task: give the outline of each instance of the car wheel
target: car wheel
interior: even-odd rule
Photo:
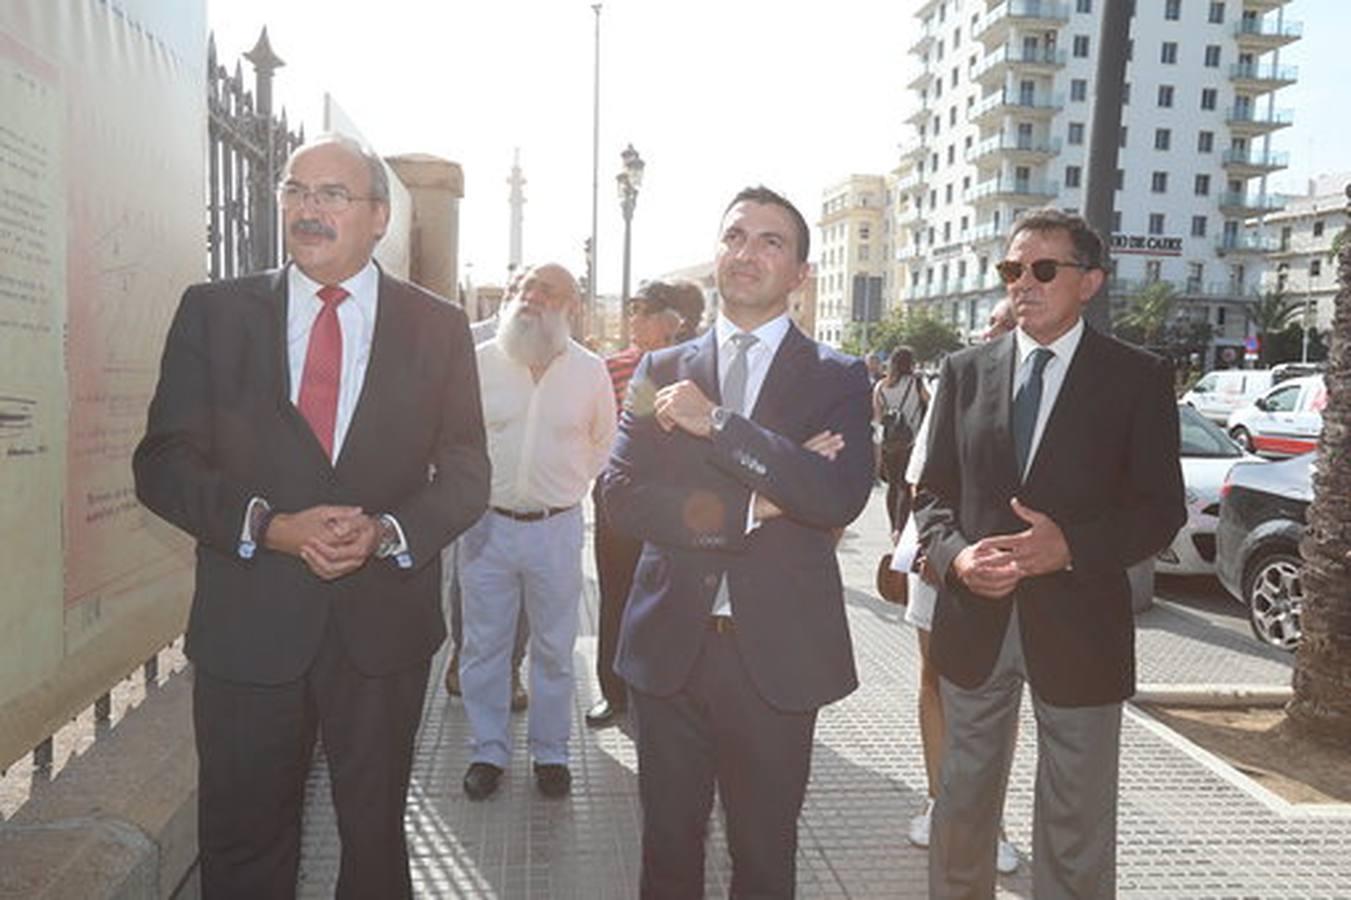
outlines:
[[[1247,429],[1242,426],[1237,426],[1231,430],[1230,435],[1244,450],[1250,453],[1255,453],[1255,448],[1252,436]]]
[[[1255,636],[1264,643],[1289,651],[1296,649],[1301,634],[1300,617],[1303,596],[1301,572],[1303,562],[1292,548],[1263,552],[1249,565],[1244,583],[1244,595],[1248,606],[1250,625]]]

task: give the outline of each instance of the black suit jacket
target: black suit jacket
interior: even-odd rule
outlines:
[[[1134,627],[1126,568],[1166,547],[1186,517],[1179,459],[1179,426],[1171,370],[1165,361],[1086,328],[1070,365],[1025,482],[1019,482],[1010,423],[1016,346],[1014,334],[949,356],[944,363],[934,408],[916,515],[927,556],[944,578],[933,624],[931,655],[942,675],[970,689],[982,683],[993,669],[1011,610],[1017,606],[1029,682],[1044,700],[1062,706],[1100,705],[1129,697],[1135,686]],[[1063,530],[1072,554],[1071,570],[1025,579],[1010,598],[991,600],[969,593],[950,570],[961,549],[988,535],[1015,533],[1029,527],[1009,507],[1011,497],[1050,516]]]
[[[684,686],[699,652],[722,573],[729,579],[739,648],[755,690],[771,705],[785,711],[808,711],[849,694],[857,683],[832,532],[855,519],[870,494],[872,479],[870,384],[863,363],[815,343],[791,327],[774,357],[750,419],[736,415],[710,440],[660,429],[651,413],[652,396],[660,387],[689,378],[710,398],[720,397],[714,332],[684,344],[646,355],[633,378],[610,465],[603,476],[602,495],[613,527],[645,541],[624,615],[615,668],[635,689],[663,697]],[[753,490],[776,503],[785,513],[746,535],[748,501]],[[801,447],[805,440],[827,428],[843,436],[847,446],[833,462]]]
[[[376,676],[422,662],[433,654],[446,635],[440,607],[440,549],[480,516],[487,503],[489,476],[473,346],[464,312],[434,295],[381,273],[371,353],[360,398],[336,464],[332,464],[290,398],[286,340],[287,305],[285,269],[228,281],[196,285],[186,290],[167,338],[158,385],[133,463],[138,496],[151,510],[197,539],[197,576],[186,646],[192,661],[218,678],[271,685],[298,678],[313,659],[330,616],[336,617],[346,651],[359,670]],[[253,496],[265,497],[276,511],[292,512],[320,504],[348,504],[397,517],[411,549],[413,568],[401,571],[392,560],[371,560],[358,571],[330,583],[313,576],[298,558],[260,549],[251,561],[237,555],[245,507]]]

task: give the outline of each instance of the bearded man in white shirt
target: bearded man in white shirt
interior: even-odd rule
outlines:
[[[522,605],[531,625],[528,740],[537,786],[545,796],[560,797],[570,792],[569,742],[574,682],[572,662],[582,585],[583,518],[579,503],[607,459],[617,426],[610,380],[603,361],[568,336],[567,316],[580,303],[577,283],[564,267],[549,263],[528,269],[519,293],[502,308],[497,336],[476,348],[492,478],[488,512],[463,536],[457,562],[463,596],[463,641],[460,654],[460,683],[473,737],[472,761],[463,779],[465,794],[476,801],[494,794],[511,755],[509,717],[512,640]]]

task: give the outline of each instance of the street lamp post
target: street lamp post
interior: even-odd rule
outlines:
[[[616,178],[624,225],[622,285],[621,290],[620,341],[621,347],[627,347],[629,342],[628,316],[624,314],[624,305],[629,300],[631,263],[631,222],[636,203],[645,165],[639,154],[630,143],[621,154],[623,168]]]

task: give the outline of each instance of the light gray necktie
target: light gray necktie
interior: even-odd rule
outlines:
[[[730,338],[735,347],[735,351],[728,365],[722,391],[722,406],[732,412],[743,415],[747,413],[748,351],[758,340],[754,334],[738,332]],[[728,581],[725,573],[715,596],[712,611],[714,615],[728,616],[732,614]]]
[[[747,401],[748,363],[747,356],[750,349],[758,340],[754,334],[739,332],[729,338],[736,347],[727,369],[722,394],[722,405],[730,411],[743,415],[747,413]]]

